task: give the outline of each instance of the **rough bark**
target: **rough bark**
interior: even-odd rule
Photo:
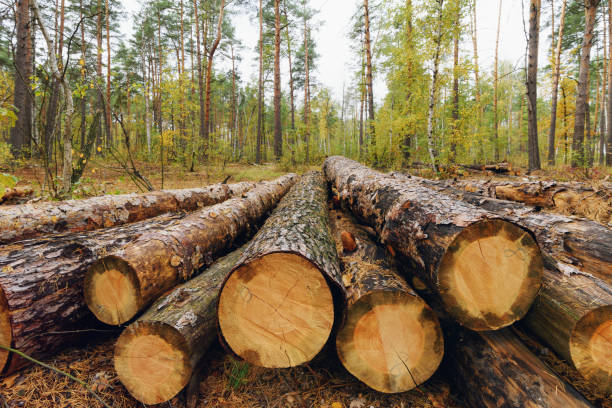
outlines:
[[[309,29],[307,23],[306,14],[304,14],[304,38],[305,60],[304,64],[305,68],[304,98],[304,112],[305,134],[305,147],[306,151],[305,156],[305,162],[309,164],[310,140],[310,82],[309,59]]]
[[[336,336],[336,348],[341,361],[348,371],[371,388],[383,392],[402,392],[410,390],[424,382],[435,372],[442,359],[444,348],[443,335],[436,315],[429,307],[399,275],[395,267],[392,257],[369,236],[367,229],[357,224],[348,214],[333,210],[330,219],[343,274],[342,279],[347,288],[347,320]]]
[[[261,165],[262,161],[263,129],[262,131],[263,121],[263,49],[263,7],[262,0],[259,0],[259,65],[258,88],[258,103],[257,126],[256,149],[256,163]]]
[[[119,378],[134,398],[146,404],[157,404],[168,401],[181,391],[189,382],[203,357],[217,335],[217,325],[216,306],[221,285],[244,251],[243,246],[215,262],[200,275],[173,290],[160,298],[135,322],[122,333],[115,346],[114,363]],[[152,342],[147,341],[152,335],[155,340]]]
[[[528,46],[529,48],[527,74],[526,78],[527,96],[528,118],[528,167],[529,171],[537,170],[541,168],[538,142],[537,125],[537,77],[538,55],[540,21],[541,7],[541,0],[530,0],[529,36]]]
[[[280,33],[281,29],[280,12],[280,0],[274,0],[275,26],[275,41],[274,64],[274,152],[276,161],[279,161],[282,155],[282,134],[281,111],[281,83],[280,60],[280,50],[281,44]]]
[[[434,119],[434,111],[436,100],[436,92],[438,84],[439,66],[443,34],[443,0],[435,0],[438,4],[437,19],[435,39],[435,49],[433,59],[433,71],[430,85],[428,105],[427,128],[427,133],[428,151],[431,161],[432,169],[434,173],[438,173],[437,156],[437,151],[435,146],[433,133]]]
[[[142,235],[127,246],[98,259],[89,269],[85,278],[84,289],[87,305],[97,318],[107,324],[118,325],[128,321],[145,308],[161,294],[196,275],[201,268],[210,264],[214,258],[229,247],[261,219],[271,209],[295,181],[296,175],[290,174],[272,181],[263,183],[243,195],[193,213],[169,226],[162,231],[155,231]]]
[[[537,244],[529,231],[495,214],[437,192],[409,179],[400,180],[372,170],[354,161],[334,155],[323,162],[327,178],[336,188],[342,201],[361,219],[376,229],[381,241],[407,257],[407,261],[414,272],[435,291],[451,316],[466,327],[476,330],[489,330],[504,327],[521,318],[527,311],[537,293],[541,280],[542,258]]]
[[[505,173],[509,173],[512,169],[511,163],[503,162],[502,163],[490,164],[460,164],[459,166],[467,169],[486,172],[500,173],[501,174]]]
[[[330,287],[338,292],[337,301],[344,302],[344,290],[336,250],[329,226],[327,203],[327,186],[320,172],[311,172],[304,175],[301,179],[282,200],[247,248],[222,288],[218,312],[222,339],[237,356],[255,365],[275,368],[296,366],[309,361],[316,356],[328,340],[334,321],[334,303]]]
[[[369,4],[369,0],[364,0],[364,19],[365,41],[366,65],[366,82],[368,105],[368,110],[369,132],[372,147],[375,148],[376,143],[375,140],[375,129],[374,122],[375,118],[374,113],[373,80],[373,72],[372,51],[370,35],[370,27]],[[376,161],[376,153],[374,149],[374,157]]]
[[[607,93],[608,91],[607,110],[607,121],[606,148],[606,165],[612,168],[612,7],[608,6],[608,45],[609,49],[608,74],[608,86]]]
[[[452,378],[472,407],[498,407],[535,408],[545,407],[552,408],[581,407],[593,407],[575,389],[558,377],[542,362],[508,329],[498,331],[478,333],[460,329],[451,341],[446,341],[449,347],[448,362],[453,374]]]
[[[588,381],[607,393],[612,393],[612,288],[604,282],[590,275],[574,270],[569,266],[565,267],[565,271],[559,271],[554,264],[544,269],[542,287],[537,299],[522,323],[569,363],[570,361]]]
[[[204,132],[204,88],[202,66],[201,46],[199,25],[198,4],[198,0],[193,0],[194,14],[195,22],[196,46],[197,66],[198,86],[199,108],[199,117],[200,121],[199,126],[199,136],[202,141],[205,137]],[[145,97],[145,102],[147,100]],[[150,153],[150,146],[149,151]]]
[[[495,50],[494,67],[494,153],[495,161],[499,162],[500,158],[499,133],[498,105],[498,92],[499,78],[498,71],[499,67],[498,58],[499,42],[501,23],[502,1],[503,0],[499,0],[498,10],[498,14],[497,29]]]
[[[240,195],[255,185],[250,182],[243,182],[228,185],[216,184],[202,188],[178,190],[167,190],[148,193],[100,196],[87,199],[19,205],[3,208],[0,223],[0,245],[43,235],[64,232],[77,232],[110,227],[146,219],[163,213],[177,211],[190,211],[224,201],[235,195]]]

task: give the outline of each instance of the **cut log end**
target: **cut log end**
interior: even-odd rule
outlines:
[[[231,349],[241,358],[255,365],[271,368],[282,368],[296,366],[309,361],[322,349],[330,334],[334,319],[334,309],[331,291],[320,270],[313,264],[301,256],[290,253],[271,253],[241,266],[233,272],[222,289],[219,304],[219,323],[223,337]]]
[[[395,393],[411,390],[431,377],[442,360],[444,350],[443,337],[438,321],[433,311],[419,298],[398,292],[378,291],[364,296],[353,305],[343,328],[339,331],[336,342],[339,357],[348,371],[370,387],[380,392]]]
[[[438,276],[438,283],[443,302],[451,315],[466,327],[475,330],[495,330],[509,325],[523,317],[536,297],[540,286],[543,262],[539,247],[529,232],[510,222],[494,219],[475,223],[464,229],[449,246],[441,261]]]
[[[113,256],[108,256],[97,261],[90,267],[85,278],[85,298],[87,305],[93,314],[101,321],[110,325],[119,325],[128,321],[138,313],[140,306],[140,291],[135,272],[125,261]]]
[[[580,373],[590,382],[597,385],[602,391],[612,394],[612,305],[608,305],[592,310],[580,319],[574,328],[570,340],[570,353],[574,364]]]
[[[12,331],[10,321],[8,306],[3,290],[0,287],[0,344],[9,347],[12,345]],[[3,349],[0,349],[0,374],[7,364],[9,357],[9,352]]]
[[[115,346],[114,361],[115,369],[120,379],[132,396],[146,404],[158,404],[169,400],[181,391],[189,381],[192,371],[191,363],[186,352],[187,346],[183,338],[176,329],[166,324],[158,322],[136,322],[122,333]]]

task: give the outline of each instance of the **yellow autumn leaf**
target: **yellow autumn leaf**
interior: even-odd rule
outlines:
[[[332,408],[344,408],[342,403],[340,402],[333,402],[331,405]]]
[[[100,146],[98,146],[97,149],[98,152],[101,152],[102,151],[102,147]]]

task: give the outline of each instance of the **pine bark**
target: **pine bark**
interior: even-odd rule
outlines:
[[[10,206],[3,208],[0,223],[0,244],[4,244],[30,238],[62,232],[79,232],[101,228],[106,228],[149,218],[166,212],[185,211],[193,211],[202,207],[222,202],[233,196],[241,194],[253,187],[254,183],[242,182],[228,185],[217,184],[202,188],[179,190],[169,190],[138,194],[113,195],[94,197],[89,199]]]
[[[436,192],[408,179],[399,180],[370,169],[354,161],[338,156],[332,156],[323,163],[327,178],[337,190],[340,198],[352,212],[367,224],[375,228],[383,242],[405,256],[412,270],[438,294],[444,306],[451,316],[465,326],[475,330],[487,330],[501,328],[521,318],[526,312],[536,295],[540,285],[542,258],[538,247],[530,232],[495,214]],[[460,275],[468,290],[455,285],[456,275],[463,269],[462,262],[470,263],[469,272]],[[480,240],[500,241],[500,246],[495,249],[481,246]],[[464,292],[492,294],[491,299],[465,297]],[[507,288],[494,295],[496,279]],[[506,299],[509,281],[514,282],[513,296]],[[492,268],[484,255],[495,257],[496,268]],[[507,246],[504,255],[498,254],[499,248]],[[505,297],[504,302],[498,303],[498,296]],[[481,284],[488,288],[478,289]],[[467,248],[475,248],[473,253]]]
[[[198,0],[193,0],[194,13],[195,23],[196,45],[197,66],[198,86],[199,108],[199,117],[200,121],[199,126],[199,135],[200,139],[204,140],[205,136],[204,131],[204,87],[202,67],[201,45],[200,36],[198,8]]]
[[[258,89],[258,105],[257,126],[256,149],[256,163],[261,165],[262,161],[263,129],[263,63],[263,7],[262,0],[259,0],[259,66]]]
[[[428,105],[427,128],[427,133],[428,151],[431,161],[432,169],[434,173],[438,173],[437,157],[437,153],[435,145],[433,133],[434,119],[434,111],[436,100],[436,92],[438,84],[439,67],[440,57],[443,35],[443,0],[436,0],[437,6],[437,22],[434,43],[435,41],[435,47],[433,59],[433,71],[430,85]]]
[[[145,404],[158,404],[168,401],[181,391],[189,382],[207,351],[217,336],[217,325],[216,306],[221,285],[243,253],[245,245],[215,262],[200,275],[179,286],[153,303],[150,308],[121,334],[115,346],[114,361],[119,378],[133,397]],[[158,343],[143,345],[144,339],[154,336],[160,339]],[[174,361],[169,366],[168,361]]]
[[[310,361],[322,348],[328,340],[334,320],[333,290],[339,305],[345,304],[345,294],[335,246],[329,226],[326,183],[320,172],[310,172],[305,174],[283,199],[248,246],[231,274],[222,287],[219,303],[219,323],[223,340],[236,355],[252,364],[267,367],[291,367]],[[336,309],[338,316],[337,323],[341,322],[344,307]]]
[[[554,59],[552,85],[551,108],[551,116],[548,140],[548,163],[551,167],[555,165],[555,143],[556,129],[557,109],[558,89],[560,76],[562,43],[565,24],[565,16],[567,4],[567,0],[563,0],[559,26],[556,48],[554,52]]]
[[[541,167],[538,141],[537,126],[537,77],[538,55],[540,21],[541,7],[541,0],[530,0],[529,36],[528,46],[529,48],[527,74],[526,82],[527,92],[528,122],[528,167],[529,171],[537,170]]]
[[[280,60],[280,50],[281,44],[280,33],[281,29],[280,14],[280,0],[274,0],[275,26],[275,43],[274,66],[274,152],[276,161],[279,161],[282,155],[282,134],[281,111],[281,83]]]
[[[370,13],[369,2],[368,0],[364,0],[364,19],[365,41],[366,65],[366,82],[368,105],[368,113],[369,133],[371,140],[371,144],[375,160],[376,162],[376,153],[375,148],[376,144],[374,120],[375,120],[374,111],[373,82],[373,72],[372,51],[370,35]]]
[[[498,93],[499,77],[498,73],[499,65],[498,61],[499,41],[501,23],[502,1],[503,0],[499,0],[498,11],[497,31],[496,38],[494,70],[494,135],[495,161],[499,163],[500,157],[499,135],[498,102]]]
[[[98,319],[108,324],[117,325],[127,322],[164,292],[194,277],[201,268],[210,264],[214,258],[231,246],[235,241],[245,234],[271,209],[295,181],[295,175],[289,174],[272,181],[263,183],[238,197],[193,213],[162,230],[144,234],[127,246],[98,259],[89,269],[84,282],[85,299],[90,309]]]

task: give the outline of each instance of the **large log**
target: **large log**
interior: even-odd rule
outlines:
[[[512,169],[511,163],[502,162],[504,163],[490,164],[460,164],[459,166],[467,169],[481,171],[489,171],[495,173],[509,173]]]
[[[491,330],[507,326],[524,316],[537,294],[541,281],[542,259],[539,247],[529,231],[492,213],[437,192],[409,179],[399,179],[375,171],[354,161],[338,156],[327,158],[324,164],[325,174],[338,190],[341,200],[361,219],[376,229],[382,241],[407,257],[412,270],[436,291],[449,314],[464,326],[474,330]]]
[[[224,201],[233,196],[239,195],[255,186],[253,182],[243,182],[227,185],[221,183],[202,188],[178,190],[167,190],[138,194],[108,195],[86,199],[9,206],[0,208],[0,245],[43,235],[65,232],[79,232],[116,226],[141,220],[169,212],[190,211]]]
[[[0,343],[17,349],[35,358],[43,358],[84,337],[91,328],[96,327],[95,322],[87,308],[83,296],[83,279],[89,265],[106,253],[119,248],[148,231],[164,228],[183,217],[182,213],[164,215],[123,226],[77,234],[64,234],[24,241],[0,247]],[[10,373],[28,364],[27,360],[0,350],[0,373]]]
[[[573,218],[559,214],[541,212],[536,208],[523,205],[515,202],[491,198],[475,193],[469,192],[451,187],[439,182],[397,173],[389,174],[400,180],[410,179],[425,185],[430,188],[468,203],[498,214],[511,221],[523,226],[533,232],[543,252],[563,263],[572,265],[584,272],[597,276],[608,284],[612,286],[612,230],[596,222]]]
[[[606,393],[612,394],[612,288],[602,281],[592,276],[566,267],[564,272],[560,271],[553,265],[548,265],[544,270],[542,287],[538,297],[522,323],[563,358],[574,365],[579,372],[590,382]]]
[[[520,202],[528,205],[546,208],[554,208],[565,214],[581,216],[606,224],[612,222],[612,190],[604,187],[600,188],[573,183],[563,183],[551,181],[518,181],[490,180],[449,180],[442,182],[448,186],[494,198]]]
[[[336,347],[339,358],[347,370],[371,388],[381,392],[392,393],[408,391],[421,384],[433,375],[441,361],[444,353],[444,342],[442,332],[436,315],[429,307],[398,274],[392,258],[369,237],[367,230],[356,223],[348,214],[332,210],[330,214],[332,229],[343,273],[343,282],[347,288],[348,307],[346,320],[336,336]]]
[[[224,280],[243,253],[244,246],[217,261],[200,275],[177,287],[168,294],[161,297],[140,317],[123,332],[116,343],[114,355],[114,365],[120,380],[131,394],[138,400],[146,404],[157,404],[170,400],[188,384],[202,358],[217,335],[217,323],[216,308],[219,291]]]
[[[282,200],[259,232],[253,239],[223,286],[219,299],[218,314],[222,339],[237,356],[255,365],[273,368],[296,366],[309,361],[318,354],[328,340],[335,319],[332,289],[338,292],[337,301],[345,302],[344,292],[336,250],[329,226],[327,199],[327,186],[320,172],[308,172]],[[345,309],[339,306],[339,312]],[[343,320],[339,314],[339,322]]]
[[[556,375],[541,361],[508,329],[491,332],[471,332],[462,328],[452,339],[447,339],[447,356],[449,376],[461,391],[471,406],[489,408],[506,407],[511,408],[546,408],[593,407],[575,389]]]
[[[85,300],[90,310],[100,321],[112,325],[122,324],[130,320],[164,292],[193,277],[203,267],[211,264],[214,258],[231,246],[233,242],[249,231],[268,211],[272,210],[278,201],[294,183],[298,176],[289,174],[270,182],[265,182],[240,196],[190,214],[163,229],[143,234],[128,245],[99,259],[89,267],[84,284]]]

